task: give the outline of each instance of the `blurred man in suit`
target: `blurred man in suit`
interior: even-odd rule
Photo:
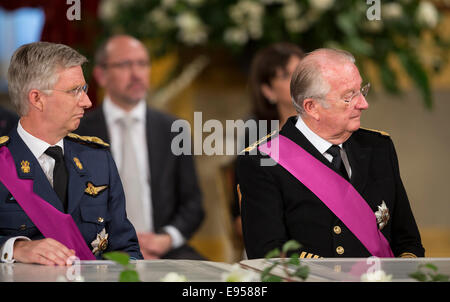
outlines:
[[[0,136],[6,135],[13,127],[17,122],[19,118],[15,113],[8,110],[6,108],[0,107]]]
[[[192,156],[185,155],[175,156],[171,150],[171,142],[174,135],[171,131],[171,125],[176,118],[148,107],[145,101],[149,87],[150,58],[146,48],[141,42],[131,36],[121,35],[109,38],[97,51],[94,72],[95,79],[105,90],[106,96],[101,106],[84,117],[77,132],[84,135],[95,135],[111,143],[112,152],[120,173],[126,196],[127,214],[137,231],[141,250],[145,259],[163,258],[180,259],[204,259],[201,255],[186,243],[199,227],[204,217],[201,194],[198,184]]]
[[[8,72],[8,86],[11,100],[21,117],[17,126],[10,131],[8,135],[0,138],[0,235],[1,260],[7,262],[15,261],[51,265],[70,265],[70,257],[75,255],[82,260],[102,259],[102,253],[109,251],[122,251],[137,259],[142,259],[135,230],[126,217],[124,194],[118,173],[107,144],[94,137],[82,137],[69,133],[77,128],[85,110],[91,106],[81,66],[86,61],[85,57],[66,45],[43,42],[22,45],[13,55]]]
[[[321,49],[308,54],[300,63],[292,77],[290,85],[291,97],[299,115],[288,119],[280,132],[247,148],[245,155],[239,156],[238,169],[242,206],[241,210],[245,245],[249,258],[259,258],[292,239],[297,241],[303,246],[297,251],[301,257],[313,258],[322,257],[367,257],[371,255],[382,257],[408,257],[425,256],[420,237],[400,175],[396,152],[392,141],[387,133],[360,128],[361,113],[369,107],[366,98],[370,84],[364,85],[353,56],[346,52],[329,49]],[[266,163],[270,158],[273,164]]]

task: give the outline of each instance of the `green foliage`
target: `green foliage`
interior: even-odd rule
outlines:
[[[418,267],[418,271],[408,274],[410,275],[408,276],[421,282],[448,282],[450,281],[450,277],[448,275],[440,274],[438,272],[438,267],[435,265],[431,263],[427,263],[425,264],[420,264]]]
[[[283,268],[283,270],[287,277],[287,281],[295,281],[291,278],[296,277],[303,279],[301,280],[306,280],[309,274],[309,267],[301,264],[298,253],[292,253],[288,259],[287,254],[291,251],[298,250],[301,246],[298,242],[294,240],[290,240],[283,245],[281,251],[277,248],[267,253],[265,257],[266,259],[275,258],[280,258],[280,260],[271,260],[273,263],[269,267],[265,268],[261,274],[261,282],[282,282],[283,280],[281,277],[271,274],[271,272],[275,267],[279,266]]]
[[[130,263],[130,258],[128,254],[123,252],[110,252],[103,254],[103,257],[108,260],[111,260],[119,264],[123,267],[124,270],[120,273],[119,278],[119,282],[140,282],[140,279],[138,273],[134,270],[134,266]]]
[[[420,91],[426,107],[431,109],[432,103],[428,73],[440,71],[447,62],[447,52],[450,42],[444,40],[437,29],[440,19],[439,12],[430,1],[412,0],[386,0],[372,1],[368,4],[360,0],[165,0],[140,1],[129,0],[127,1],[103,1],[100,12],[106,35],[121,32],[125,32],[150,42],[152,51],[155,56],[160,56],[170,52],[176,52],[182,56],[191,51],[195,53],[201,52],[212,53],[219,49],[224,49],[241,59],[248,60],[256,50],[269,44],[282,41],[289,41],[299,45],[307,51],[323,47],[331,47],[344,49],[354,54],[359,63],[372,62],[379,70],[378,76],[381,83],[387,91],[396,93],[400,91],[398,87],[398,75],[386,58],[396,57],[400,60],[405,72],[401,73],[409,77]],[[428,67],[421,56],[420,43],[426,34],[430,34],[434,49],[432,53],[427,53]],[[368,80],[375,81],[367,78],[369,74],[362,74]]]

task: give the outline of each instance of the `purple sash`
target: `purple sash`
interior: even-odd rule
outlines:
[[[70,249],[75,250],[76,256],[83,260],[94,260],[96,259],[88,247],[85,241],[71,215],[62,213],[33,192],[33,181],[28,179],[20,179],[17,175],[15,163],[9,150],[6,146],[0,149],[0,181],[2,182],[35,225],[46,238],[52,238],[63,244]]]
[[[387,240],[378,228],[375,215],[367,203],[350,183],[289,139],[284,136],[280,135],[270,141],[260,145],[258,149],[262,152],[268,155],[289,172],[317,196],[348,228],[361,242],[373,256],[382,257],[394,257],[393,253]],[[271,149],[272,144],[279,147]]]

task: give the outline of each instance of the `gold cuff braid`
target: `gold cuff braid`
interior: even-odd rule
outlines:
[[[401,254],[398,256],[401,258],[416,258],[418,257],[414,254],[409,252],[405,252]]]

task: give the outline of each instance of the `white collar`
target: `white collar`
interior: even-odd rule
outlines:
[[[108,124],[114,124],[120,119],[127,115],[140,122],[145,121],[146,113],[146,104],[144,99],[140,100],[136,106],[129,112],[127,112],[112,102],[110,98],[106,96],[103,102],[103,108]]]
[[[302,119],[300,115],[299,115],[295,127],[300,130],[300,131],[317,150],[322,154],[326,153],[326,152],[333,144],[324,139],[312,131],[305,123]],[[342,148],[342,143],[338,145]]]
[[[25,130],[22,126],[20,120],[17,127],[18,136],[19,135],[36,158],[38,160],[51,145],[44,141],[32,135]],[[63,153],[64,155],[64,146],[63,139],[59,140],[54,146],[58,146],[62,148]]]

